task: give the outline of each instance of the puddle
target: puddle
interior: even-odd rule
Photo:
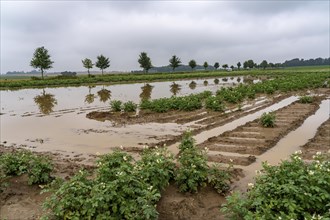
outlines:
[[[310,139],[314,137],[316,133],[319,126],[329,118],[330,109],[330,100],[328,99],[322,101],[319,108],[314,115],[308,117],[300,127],[290,133],[279,141],[274,147],[267,151],[263,154],[257,157],[256,162],[246,167],[242,167],[246,176],[240,180],[235,184],[234,188],[237,188],[244,192],[247,190],[247,184],[253,182],[254,182],[255,172],[262,169],[262,162],[265,161],[272,165],[277,165],[283,160],[288,159],[290,155],[299,150],[301,145],[302,146],[307,143]]]
[[[202,132],[193,137],[196,141],[196,144],[200,144],[207,140],[209,138],[220,135],[225,132],[228,131],[232,130],[238,127],[239,126],[243,125],[260,117],[263,113],[277,110],[286,106],[292,103],[297,100],[298,100],[298,97],[294,96],[285,99],[277,103],[266,108],[251,114],[238,119],[226,124],[222,126],[217,127],[213,129]],[[178,153],[178,147],[180,143],[177,143],[170,146],[169,145],[169,150],[176,154]]]
[[[1,103],[0,128],[0,142],[9,144],[26,145],[35,149],[44,151],[49,150],[59,150],[81,152],[86,153],[105,152],[115,146],[138,146],[142,143],[152,143],[166,137],[166,135],[178,135],[190,125],[166,124],[160,124],[154,123],[135,125],[128,125],[124,127],[118,127],[108,121],[101,122],[88,119],[84,116],[91,111],[105,111],[110,108],[109,103],[111,100],[132,101],[138,104],[142,98],[156,99],[175,95],[180,96],[190,94],[199,93],[206,90],[215,91],[223,87],[232,87],[237,81],[238,77],[234,77],[225,81],[220,80],[217,85],[212,78],[204,79],[184,80],[161,82],[106,85],[51,88],[38,89],[2,90],[0,94]],[[27,140],[37,140],[44,140],[43,143]],[[190,85],[193,80],[196,84],[193,87]],[[203,85],[206,79],[208,82],[207,86]]]

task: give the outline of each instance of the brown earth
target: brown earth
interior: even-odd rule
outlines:
[[[297,127],[311,114],[316,111],[319,105],[304,105],[295,103],[275,112],[279,120],[276,128],[261,128],[257,120],[242,126],[232,131],[225,133],[220,137],[215,137],[200,145],[200,147],[209,147],[213,152],[217,150],[219,146],[215,146],[223,140],[228,144],[227,149],[224,144],[220,149],[224,153],[213,157],[209,157],[211,161],[244,165],[248,164],[254,161],[254,157],[262,153],[274,144],[285,134]],[[219,211],[219,206],[225,202],[225,198],[212,189],[208,187],[202,189],[196,194],[186,194],[180,193],[175,185],[173,183],[165,189],[159,202],[157,209],[160,214],[158,219],[225,219]],[[0,219],[38,219],[43,213],[41,206],[48,194],[40,194],[41,189],[38,185],[29,186],[27,183],[27,177],[23,175],[19,177],[13,177],[9,179],[9,186],[0,195]],[[231,113],[225,114],[220,113],[208,114],[208,118],[198,118],[203,111],[198,111],[194,114],[173,112],[166,115],[151,116],[154,117],[161,117],[161,120],[174,120],[178,123],[180,120],[184,123],[193,122],[197,120],[200,127],[193,131],[193,134],[225,124],[235,119],[254,112],[279,101],[288,96],[281,96],[266,103],[249,112],[243,111],[236,111]],[[55,153],[48,152],[36,154],[45,154],[51,157],[54,162],[55,168],[53,175],[68,179],[82,168],[90,170],[95,168],[93,165],[97,157],[90,155]],[[314,154],[315,152],[325,150],[311,144],[314,142],[320,143],[329,142],[325,137],[329,137],[329,120],[323,124],[316,136],[310,143],[303,147],[303,151],[305,155]],[[6,152],[16,150],[12,147],[10,148],[0,145],[0,154]],[[173,143],[179,140],[182,136],[175,136],[170,138],[166,143]],[[235,169],[237,180],[242,173],[239,169]],[[231,152],[237,157],[225,155]],[[328,144],[326,150],[330,150]],[[322,137],[319,142],[318,136]],[[239,153],[244,153],[242,157]]]
[[[203,149],[206,147],[209,149],[208,160],[212,162],[223,163],[246,166],[252,163],[256,160],[256,156],[260,155],[273,146],[284,136],[301,125],[307,117],[315,113],[318,108],[322,98],[318,98],[313,104],[303,104],[295,102],[272,113],[276,114],[276,125],[272,128],[265,128],[260,124],[259,119],[257,119],[244,125],[240,126],[233,130],[225,132],[221,135],[212,137],[197,146]]]
[[[326,153],[330,153],[330,119],[326,121],[319,127],[317,132],[314,138],[313,138],[307,143],[303,146],[302,147],[302,157],[309,160],[313,159],[313,154],[314,156],[317,152]]]

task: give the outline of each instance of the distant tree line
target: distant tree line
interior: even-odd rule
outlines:
[[[330,65],[330,58],[319,58],[306,60],[297,58],[293,59],[288,61],[286,61],[281,65],[284,67],[302,66],[313,66],[326,65]]]
[[[213,66],[206,61],[202,65],[198,65],[196,61],[193,59],[188,62],[188,65],[182,65],[181,59],[174,54],[169,60],[169,64],[167,66],[159,67],[153,67],[151,59],[146,52],[141,52],[138,59],[138,62],[145,73],[148,73],[150,69],[153,72],[174,72],[175,70],[180,71],[193,71],[197,69],[212,70],[217,70],[220,66],[220,62],[215,62]],[[258,69],[275,68],[297,66],[307,66],[326,65],[330,65],[330,58],[319,58],[306,60],[297,58],[290,60],[283,63],[268,63],[268,61],[264,60],[259,64],[255,63],[252,59],[243,62],[243,69],[251,69],[256,68]],[[43,78],[43,74],[45,70],[52,68],[53,61],[52,61],[47,49],[43,47],[40,47],[36,49],[30,62],[31,66],[39,70],[39,71],[34,70],[27,73],[37,73],[41,72],[42,80]],[[110,67],[110,59],[102,55],[97,56],[97,60],[94,64],[91,59],[87,58],[82,60],[83,67],[87,69],[88,75],[90,77],[90,69],[92,69],[94,65],[101,70],[103,76],[104,70]],[[241,62],[237,62],[236,67],[233,65],[223,64],[222,68],[226,70],[240,70],[242,65]],[[68,72],[67,71],[60,73],[64,76],[74,76],[77,74],[74,72]],[[7,74],[25,74],[25,71],[20,72],[15,71],[11,72],[7,72]],[[138,71],[131,71],[134,72],[140,72]]]

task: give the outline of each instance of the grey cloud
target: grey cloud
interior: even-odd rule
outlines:
[[[186,64],[190,59],[195,59],[200,63],[206,61],[212,64],[216,61],[223,63],[233,64],[251,58],[258,62],[264,59],[275,62],[279,62],[296,57],[307,58],[319,56],[329,56],[329,2],[281,1],[254,2],[250,1],[219,2],[215,1],[117,1],[39,2],[1,2],[1,73],[11,70],[30,70],[29,62],[35,48],[43,45],[48,48],[55,62],[52,71],[75,70],[82,70],[81,59],[88,57],[94,60],[98,54],[103,54],[111,58],[111,66],[109,70],[124,70],[139,69],[137,59],[139,52],[146,51],[151,57],[154,65],[167,65],[169,57],[176,53]]]

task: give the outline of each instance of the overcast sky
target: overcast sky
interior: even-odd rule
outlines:
[[[34,51],[37,47],[46,46],[54,62],[53,67],[49,72],[70,70],[75,71],[84,70],[80,61],[84,58],[90,58],[95,61],[97,55],[103,54],[111,59],[111,66],[107,71],[140,69],[137,59],[140,52],[144,51],[148,53],[154,66],[168,65],[169,58],[174,54],[181,58],[184,65],[194,58],[199,65],[206,61],[212,65],[216,62],[231,64],[251,59],[258,63],[265,59],[271,62],[281,62],[294,58],[305,58],[329,57],[329,28],[329,14],[330,8],[329,1],[193,1],[5,1],[1,0],[1,73],[17,70],[29,71],[33,69],[29,65]]]

